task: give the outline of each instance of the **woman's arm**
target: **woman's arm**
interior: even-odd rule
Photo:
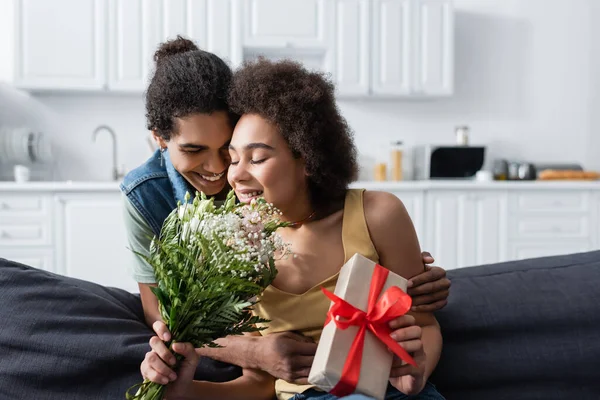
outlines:
[[[365,191],[364,196],[365,215],[369,232],[380,258],[380,264],[399,275],[409,279],[423,272],[424,268],[418,239],[412,222],[402,202],[395,195],[385,192]],[[442,339],[439,325],[431,312],[412,312],[417,324],[422,328],[421,338],[425,355],[424,380],[428,379],[438,363],[442,347]]]

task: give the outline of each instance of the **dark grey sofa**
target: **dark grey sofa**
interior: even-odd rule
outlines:
[[[487,399],[600,399],[600,393],[600,338],[600,251],[482,266],[449,271],[453,284],[449,305],[438,314],[445,341],[442,359],[432,380],[449,400]],[[139,364],[148,348],[147,342],[152,333],[143,322],[139,298],[126,292],[52,274],[0,259],[0,400],[29,398],[39,400],[122,399],[125,389],[139,381]],[[238,376],[238,368],[204,359],[197,377],[221,381]]]

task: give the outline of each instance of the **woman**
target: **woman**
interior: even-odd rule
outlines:
[[[229,189],[225,178],[229,162],[228,146],[237,117],[229,111],[227,97],[232,77],[231,69],[216,55],[199,50],[190,40],[180,38],[161,44],[155,55],[156,69],[146,93],[147,124],[160,148],[148,161],[128,174],[121,185],[129,244],[132,250],[147,255],[151,238],[159,232],[165,218],[187,192],[201,191],[218,199]],[[224,349],[204,350],[204,354],[221,361],[243,367],[265,370],[275,377],[306,383],[308,361],[317,347],[312,343],[307,343],[303,337],[288,332],[269,336],[260,340],[241,337],[223,339]],[[432,311],[445,306],[450,282],[445,277],[445,271],[438,267],[427,267],[425,272],[413,278],[413,286],[409,292],[416,306]],[[156,299],[148,287],[156,284],[151,266],[136,255],[133,274],[138,283],[147,324],[153,327],[164,340],[169,339],[161,320]],[[224,378],[209,375],[207,379],[228,379],[240,373],[236,370]],[[434,262],[429,253],[423,253],[423,263]]]
[[[282,217],[294,224],[279,231],[285,241],[291,244],[295,256],[277,261],[278,275],[272,285],[266,289],[254,310],[258,315],[271,321],[261,333],[267,336],[281,332],[296,331],[318,342],[330,302],[319,290],[323,286],[331,290],[336,286],[339,269],[354,253],[360,253],[408,279],[423,271],[419,245],[413,225],[401,201],[390,193],[347,189],[357,174],[356,152],[348,126],[337,110],[333,86],[317,73],[310,73],[296,63],[260,61],[246,66],[235,75],[229,98],[229,107],[241,116],[229,146],[231,161],[228,173],[228,181],[241,201],[248,202],[257,197],[263,197],[282,211]],[[414,312],[391,322],[392,336],[417,360],[418,368],[396,362],[392,370],[386,399],[405,399],[409,395],[418,395],[422,399],[443,399],[427,381],[439,359],[442,343],[440,329],[432,313]],[[188,362],[170,389],[171,397],[205,398],[206,383],[190,381],[189,367],[196,360],[193,351],[182,344],[180,350]],[[278,379],[275,384],[278,399],[331,399],[336,398],[306,385],[299,385],[284,379]],[[143,361],[142,372],[147,379],[167,381],[173,373],[158,357],[166,355],[163,343],[154,342],[154,358]],[[256,372],[255,383],[268,387],[274,380],[264,373]],[[225,385],[223,395],[230,398]]]

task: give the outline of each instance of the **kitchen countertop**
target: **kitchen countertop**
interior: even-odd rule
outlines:
[[[429,190],[512,190],[536,190],[540,189],[555,190],[600,190],[600,181],[495,181],[483,182],[468,180],[429,180],[425,181],[378,182],[370,181],[355,182],[351,187],[358,187],[370,190],[400,191]],[[0,184],[0,193],[7,192],[119,192],[119,182],[105,181],[87,182],[83,181],[37,182],[17,183],[3,180]]]

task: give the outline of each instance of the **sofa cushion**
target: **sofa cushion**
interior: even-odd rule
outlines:
[[[448,399],[572,399],[598,399],[600,395],[600,382],[597,378],[600,354],[600,251],[541,258],[459,269],[448,271],[452,286],[449,304],[437,314],[444,338],[443,354],[432,380]]]
[[[2,259],[0,260],[0,399],[73,400],[91,400],[122,399],[127,388],[141,381],[140,364],[149,348],[148,342],[153,333],[145,324],[139,296],[119,289],[104,287],[93,283],[61,276]],[[216,381],[225,381],[237,377],[241,373],[240,368],[203,358],[197,372],[197,378]]]

